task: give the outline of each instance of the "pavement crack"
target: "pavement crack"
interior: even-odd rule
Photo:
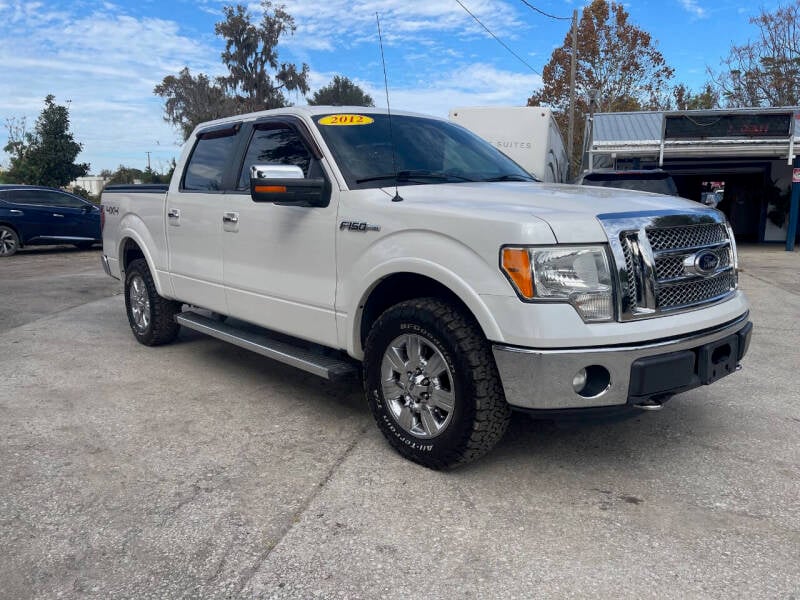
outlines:
[[[242,591],[253,578],[262,566],[269,558],[272,552],[293,529],[299,523],[302,516],[322,491],[330,482],[339,468],[350,455],[358,443],[368,431],[369,426],[362,426],[340,456],[330,467],[325,477],[319,483],[315,485],[312,492],[301,505],[292,515],[285,526],[281,530],[274,542],[267,547],[264,552],[259,555],[256,561],[243,575],[233,596],[238,598],[242,593]]]

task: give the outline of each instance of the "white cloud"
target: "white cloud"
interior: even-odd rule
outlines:
[[[31,125],[42,109],[44,96],[52,92],[60,105],[69,102],[72,131],[85,148],[79,160],[91,162],[93,173],[121,164],[142,167],[149,150],[156,167],[178,154],[177,132],[162,119],[163,103],[152,90],[166,76],[186,66],[213,76],[221,73],[220,46],[211,29],[200,34],[185,29],[179,21],[133,16],[132,12],[109,2],[75,2],[53,10],[46,1],[0,0],[0,128],[5,118],[26,116]],[[387,52],[392,107],[445,116],[451,107],[463,105],[522,105],[541,82],[539,77],[528,72],[517,73],[490,65],[484,53],[469,47],[469,42],[485,40],[486,34],[453,0],[410,1],[406,0],[285,0],[299,27],[296,35],[284,43],[291,61],[325,64],[324,70],[311,70],[311,91],[327,84],[335,73],[331,58],[346,57],[338,73],[347,75],[374,97],[377,106],[385,105],[374,12],[379,11]],[[520,19],[516,4],[507,0],[462,0],[489,28],[508,41],[525,34],[526,26]],[[367,62],[350,63],[361,43],[376,46]],[[223,0],[205,0],[195,8],[220,16]],[[289,94],[291,102],[306,103],[300,94]],[[5,143],[5,130],[0,129],[0,149]],[[328,60],[316,61],[321,52]],[[497,56],[506,54],[498,45]],[[250,7],[257,13],[258,3]]]
[[[697,18],[704,18],[708,15],[706,9],[699,5],[697,0],[679,0],[682,7],[688,12],[693,15]]]
[[[43,106],[43,98],[50,93],[55,94],[57,104],[69,103],[72,132],[85,149],[78,159],[91,162],[93,172],[122,164],[143,165],[147,151],[154,152],[154,161],[166,162],[178,153],[177,134],[162,118],[162,103],[153,94],[153,89],[168,73],[175,73],[187,64],[195,71],[213,72],[219,69],[218,50],[181,33],[177,23],[159,19],[130,17],[108,2],[94,12],[80,16],[61,11],[47,11],[43,5],[18,1],[0,5],[0,113],[0,119],[25,116],[32,125]],[[5,144],[5,129],[0,134],[0,148]]]
[[[532,93],[541,86],[541,79],[538,75],[513,72],[498,69],[491,65],[480,63],[475,63],[442,73],[439,79],[419,82],[414,85],[395,87],[390,84],[389,94],[392,107],[399,110],[406,110],[443,117],[447,116],[451,108],[462,106],[491,106],[495,105],[516,106],[524,106]],[[366,85],[365,89],[374,99],[377,106],[386,106],[384,87]]]

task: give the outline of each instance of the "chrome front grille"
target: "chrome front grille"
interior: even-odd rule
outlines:
[[[735,250],[720,212],[701,209],[684,214],[670,211],[654,213],[629,214],[621,218],[614,215],[600,215],[600,220],[607,232],[618,270],[619,300],[619,315],[621,320],[648,318],[691,309],[722,300],[732,294],[737,286],[734,256]]]
[[[695,248],[727,241],[727,233],[723,224],[695,225],[684,227],[673,227],[658,229],[648,227],[647,232],[651,247],[654,251],[668,249]]]

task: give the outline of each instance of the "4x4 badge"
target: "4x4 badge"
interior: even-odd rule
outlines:
[[[349,231],[363,232],[370,231],[380,231],[381,227],[379,225],[371,224],[366,222],[346,221],[342,221],[339,227],[340,231],[346,230]]]

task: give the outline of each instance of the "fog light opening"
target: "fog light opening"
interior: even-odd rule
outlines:
[[[586,398],[593,398],[603,394],[611,387],[611,377],[609,372],[605,367],[598,365],[593,365],[583,368],[574,375],[572,383],[574,391],[579,395]]]

